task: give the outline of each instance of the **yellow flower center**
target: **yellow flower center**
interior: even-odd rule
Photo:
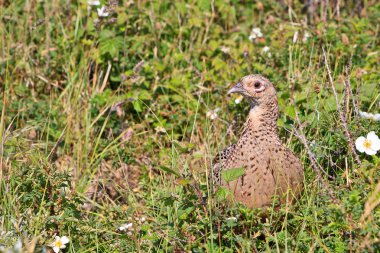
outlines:
[[[62,244],[63,245],[61,241],[59,240],[55,242],[55,247],[61,248]]]
[[[366,139],[363,144],[363,145],[366,149],[370,149],[371,147],[371,141],[370,141],[367,139]]]

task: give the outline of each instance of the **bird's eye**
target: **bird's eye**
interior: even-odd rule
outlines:
[[[255,89],[256,88],[260,88],[261,84],[262,83],[257,82],[255,83],[254,84]]]

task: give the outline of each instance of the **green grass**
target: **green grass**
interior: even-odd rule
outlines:
[[[96,8],[87,11],[87,1],[0,1],[0,87],[2,92],[0,130],[0,245],[11,248],[21,237],[25,248],[43,250],[53,241],[55,235],[66,236],[71,240],[64,252],[264,252],[380,252],[380,210],[380,163],[379,154],[372,156],[359,153],[360,166],[355,158],[344,129],[346,124],[353,141],[373,130],[380,136],[379,121],[360,118],[355,109],[373,113],[380,113],[379,23],[380,5],[374,1],[364,1],[361,11],[347,1],[340,1],[339,14],[331,2],[327,9],[320,5],[309,15],[303,12],[304,6],[297,1],[289,5],[267,0],[255,3],[236,1],[201,1],[172,3],[168,1],[120,1],[107,18],[98,18]],[[250,210],[238,204],[229,203],[222,195],[212,198],[207,178],[214,155],[237,138],[249,107],[246,100],[237,105],[226,93],[231,84],[249,73],[260,73],[268,77],[277,87],[281,114],[278,125],[282,141],[299,156],[305,168],[305,189],[293,207],[272,210],[266,219],[261,219],[257,210]],[[301,122],[307,145],[323,170],[321,180],[315,173],[306,147],[298,137],[300,133]],[[264,37],[253,42],[248,39],[253,27],[260,27]],[[206,117],[207,112],[220,108],[214,121]],[[133,230],[119,231],[119,226],[133,222]],[[331,69],[331,77],[337,93],[337,102],[329,79],[327,66]],[[347,122],[342,121],[338,112],[337,103]],[[270,55],[262,51],[265,45],[270,48]],[[344,88],[349,80],[352,89]]]

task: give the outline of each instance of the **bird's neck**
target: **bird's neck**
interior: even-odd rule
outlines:
[[[252,131],[257,132],[261,132],[267,135],[273,135],[277,136],[277,128],[278,110],[278,106],[277,99],[272,99],[274,100],[264,102],[259,104],[251,103],[251,107],[247,121],[247,127]]]

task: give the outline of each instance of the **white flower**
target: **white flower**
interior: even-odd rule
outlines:
[[[206,114],[206,117],[210,118],[211,120],[215,120],[218,116],[217,114],[220,109],[221,108],[216,108],[216,109],[208,111]]]
[[[249,37],[249,40],[252,41],[257,38],[259,38],[263,37],[263,35],[261,31],[261,29],[256,27],[257,28],[253,28]]]
[[[229,47],[221,46],[220,49],[223,53],[228,54],[230,52],[230,48]]]
[[[310,36],[311,38],[311,35],[307,32],[304,33],[303,42],[306,42],[307,41]]]
[[[69,242],[69,238],[65,236],[62,237],[56,236],[54,241],[51,246],[52,247],[54,252],[57,253],[61,251],[59,250],[66,248],[66,244]]]
[[[120,232],[121,231],[125,231],[131,229],[133,225],[132,223],[127,223],[129,224],[124,224],[119,227]]]
[[[101,17],[106,17],[110,14],[106,11],[108,9],[104,6],[103,5],[100,9],[98,8],[97,7],[98,16]]]
[[[236,222],[237,220],[237,218],[235,217],[230,217],[225,220],[230,220]]]
[[[96,6],[100,5],[100,1],[98,0],[88,0],[88,5],[92,6]]]
[[[267,54],[268,57],[272,57],[271,56],[270,48],[267,46],[265,46],[262,50],[263,53]]]
[[[380,114],[374,114],[361,111],[359,111],[359,113],[362,118],[369,119],[376,121],[380,121]]]
[[[144,218],[143,216],[140,220],[141,222],[145,222],[146,220],[145,216]]]
[[[370,131],[372,132],[369,132],[366,138],[362,136],[356,139],[355,144],[357,150],[362,153],[364,152],[369,155],[375,155],[380,148],[380,140],[378,136],[376,135],[374,131]]]
[[[208,116],[211,120],[215,120],[218,116],[216,113],[212,112],[208,112],[207,114],[207,118]]]
[[[159,126],[155,128],[155,131],[158,133],[166,133],[166,129],[164,127],[160,126]]]
[[[235,104],[240,104],[244,97],[241,95],[239,95],[235,100]]]

